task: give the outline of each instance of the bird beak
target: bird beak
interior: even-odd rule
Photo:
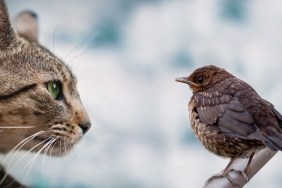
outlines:
[[[191,81],[187,80],[187,77],[178,77],[180,78],[176,78],[175,81],[188,84],[189,85],[193,84],[192,83]]]

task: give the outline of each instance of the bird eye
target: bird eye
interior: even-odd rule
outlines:
[[[200,76],[196,78],[196,81],[199,83],[203,83],[204,81],[204,77],[202,76]]]
[[[51,81],[47,83],[46,86],[48,91],[55,100],[60,100],[62,97],[62,86],[60,82],[58,81]]]

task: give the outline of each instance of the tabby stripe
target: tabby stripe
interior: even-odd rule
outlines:
[[[26,86],[10,94],[6,95],[4,95],[0,96],[0,100],[6,100],[10,98],[14,97],[20,94],[28,91],[29,90],[34,89],[32,88],[36,87],[36,84],[32,84],[27,86]]]

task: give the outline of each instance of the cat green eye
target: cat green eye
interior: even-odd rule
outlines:
[[[59,100],[61,97],[62,90],[61,85],[62,84],[58,81],[51,81],[47,83],[47,89],[48,91],[52,96],[55,100]]]

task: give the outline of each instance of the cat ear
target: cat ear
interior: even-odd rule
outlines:
[[[12,48],[16,46],[17,42],[17,37],[15,32],[11,25],[11,22],[10,22],[8,13],[7,8],[5,4],[4,0],[0,0],[0,51],[5,50],[8,48]]]
[[[16,17],[15,24],[15,28],[17,33],[28,40],[33,42],[37,42],[38,36],[38,31],[37,16],[36,14],[30,11],[23,11]]]

